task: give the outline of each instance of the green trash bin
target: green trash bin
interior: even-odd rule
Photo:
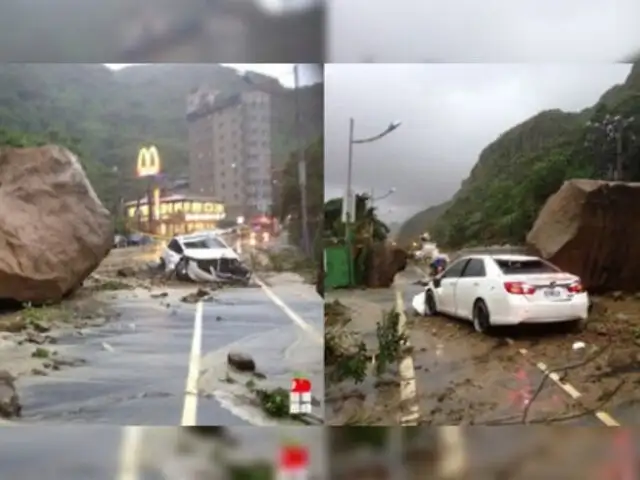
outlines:
[[[348,245],[332,245],[324,248],[324,282],[325,290],[348,287],[350,286],[350,254]]]

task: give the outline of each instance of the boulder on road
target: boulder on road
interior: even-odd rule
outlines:
[[[228,365],[241,372],[254,372],[256,368],[255,362],[250,355],[239,352],[229,352],[227,358]]]
[[[558,191],[547,200],[527,237],[527,243],[537,254],[569,272],[579,276],[590,293],[601,293],[607,291],[640,291],[640,203],[640,183],[611,182],[581,179],[566,181]]]
[[[7,371],[2,369],[0,372],[0,417],[7,418],[20,417],[22,408],[15,386],[15,382],[16,378]]]
[[[371,288],[386,288],[392,286],[396,274],[402,271],[406,268],[408,258],[408,254],[405,250],[394,245],[388,242],[378,242],[373,244],[368,254],[366,273],[365,286]]]
[[[50,145],[36,148],[0,148],[0,298],[28,302],[40,303],[59,300],[79,287],[85,279],[100,263],[111,249],[113,240],[113,223],[110,213],[101,203],[87,179],[76,155],[62,147]]]

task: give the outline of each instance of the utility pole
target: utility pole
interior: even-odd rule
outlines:
[[[298,145],[298,182],[300,190],[301,223],[302,233],[302,238],[303,250],[306,255],[311,255],[310,238],[309,233],[308,218],[307,183],[305,147],[302,137],[300,107],[300,88],[299,65],[295,63],[294,68],[295,94],[295,114],[296,134]]]

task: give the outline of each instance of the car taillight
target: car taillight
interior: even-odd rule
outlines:
[[[507,292],[511,294],[520,295],[529,295],[535,293],[535,289],[534,287],[523,282],[505,282],[504,287]]]
[[[583,286],[581,282],[577,281],[567,287],[568,292],[576,294],[581,293],[585,291]]]

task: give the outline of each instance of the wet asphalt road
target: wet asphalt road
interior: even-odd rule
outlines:
[[[0,430],[0,478],[46,478],[50,480],[159,480],[170,478],[196,478],[191,472],[195,465],[203,465],[210,476],[202,478],[218,478],[212,474],[216,467],[223,465],[211,463],[210,457],[215,441],[190,437],[191,447],[187,453],[183,448],[178,454],[178,435],[186,435],[177,428],[163,427],[142,428],[140,445],[135,449],[134,476],[125,476],[125,472],[122,452],[124,428],[105,426],[66,426],[56,427],[34,426],[22,428],[7,428]],[[258,459],[276,462],[281,444],[285,441],[295,441],[308,448],[312,472],[321,475],[324,468],[324,433],[322,427],[287,427],[283,428],[241,427],[231,427],[229,433],[238,443],[232,447],[236,461],[246,459],[254,460]]]
[[[194,324],[195,305],[179,302],[180,296],[193,292],[195,287],[183,289],[161,289],[170,295],[162,299],[152,298],[149,291],[119,292],[110,302],[112,308],[121,314],[120,318],[99,329],[88,332],[86,336],[62,339],[56,347],[66,356],[79,357],[89,361],[86,365],[62,370],[48,377],[32,377],[21,379],[18,386],[23,405],[24,423],[50,422],[125,425],[180,425]],[[226,289],[215,293],[216,302],[203,304],[203,319],[201,371],[212,367],[211,362],[225,363],[227,349],[232,348],[253,355],[259,370],[288,389],[293,372],[303,372],[313,380],[315,395],[322,399],[321,370],[322,348],[294,323],[261,289],[257,288]],[[208,395],[201,395],[198,402],[197,421],[199,425],[248,425],[252,417],[241,408],[228,408],[233,402],[233,395],[227,395],[225,407],[218,401],[225,387],[224,381],[206,387]],[[322,324],[322,303],[318,296],[303,294],[295,289],[274,287],[274,292],[299,316],[321,332]]]

